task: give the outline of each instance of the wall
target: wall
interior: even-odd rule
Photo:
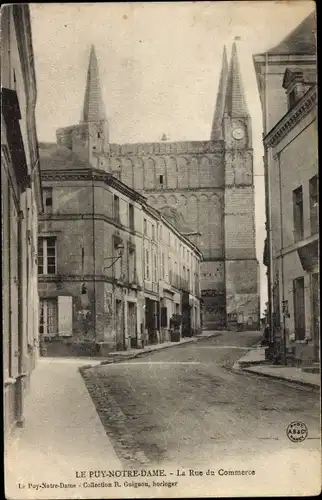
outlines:
[[[286,335],[287,346],[294,347],[295,333],[294,315],[293,280],[300,277],[304,277],[305,309],[305,333],[306,341],[298,341],[297,343],[304,352],[304,358],[308,356],[313,357],[312,332],[311,275],[303,269],[297,251],[298,244],[294,239],[293,210],[293,190],[301,186],[303,190],[303,221],[304,231],[303,240],[311,237],[310,218],[309,179],[318,174],[316,109],[315,108],[294,127],[290,131],[271,152],[271,163],[272,168],[271,175],[272,183],[271,194],[274,219],[272,225],[273,253],[273,273],[275,277],[279,277],[279,285],[280,299],[288,302],[289,317],[284,317],[284,324]]]
[[[32,47],[29,19],[29,6],[23,5],[5,6],[1,12],[1,52],[2,64],[1,81],[4,88],[16,91],[21,114],[19,122],[28,174],[33,173],[29,187],[23,186],[21,179],[16,178],[16,172],[10,156],[7,140],[7,131],[1,113],[2,199],[3,246],[3,273],[4,285],[3,289],[4,345],[4,369],[5,431],[9,430],[15,425],[23,425],[24,415],[24,401],[29,384],[30,374],[35,365],[38,355],[38,304],[36,255],[37,241],[37,214],[41,207],[37,148],[34,115],[36,88],[34,73]]]

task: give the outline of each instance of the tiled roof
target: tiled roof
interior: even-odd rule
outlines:
[[[276,46],[268,51],[268,54],[277,54],[316,55],[316,41],[315,37],[316,25],[316,15],[313,11],[309,16],[302,21],[299,25]]]
[[[77,169],[86,169],[90,168],[89,164],[80,160],[77,155],[68,149],[62,146],[59,146],[55,143],[39,143],[40,167],[41,171],[48,170],[54,170]]]

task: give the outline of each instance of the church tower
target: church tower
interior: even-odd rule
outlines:
[[[58,129],[56,133],[57,137],[57,143],[66,147],[76,153],[81,160],[89,163],[93,168],[100,168],[100,155],[104,154],[108,147],[109,141],[109,127],[104,102],[102,96],[97,57],[94,46],[92,44],[90,52],[85,91],[80,123],[74,126]]]
[[[255,235],[255,209],[251,120],[247,106],[241,76],[236,44],[233,44],[227,83],[222,130],[225,146],[224,230],[225,250],[225,276],[227,327],[233,327],[237,324],[253,324],[259,322],[259,309],[258,278],[259,266],[256,258]]]

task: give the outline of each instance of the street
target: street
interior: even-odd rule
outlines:
[[[234,466],[243,467],[256,456],[256,463],[274,456],[283,460],[287,454],[289,460],[294,453],[306,451],[310,454],[319,448],[319,396],[317,391],[282,381],[230,371],[233,363],[246,353],[248,347],[257,343],[260,337],[256,332],[224,332],[218,336],[167,349],[119,364],[104,365],[88,369],[84,373],[85,382],[107,433],[120,459],[125,466],[137,467],[146,464],[170,465],[175,464],[181,467],[206,467],[215,463],[229,463],[234,459]],[[293,421],[302,421],[308,426],[308,438],[300,443],[292,443],[286,435],[286,428]]]

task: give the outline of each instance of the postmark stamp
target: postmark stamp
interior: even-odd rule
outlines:
[[[287,437],[293,442],[302,442],[307,438],[308,434],[308,429],[305,423],[304,423],[300,421],[292,421],[288,426],[286,430]]]

